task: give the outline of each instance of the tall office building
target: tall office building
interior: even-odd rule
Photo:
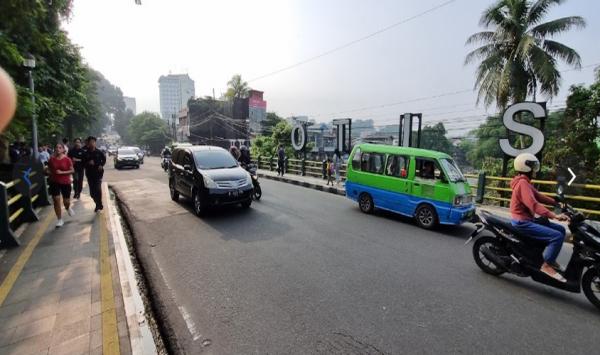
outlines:
[[[158,81],[159,85],[160,101],[160,109],[162,118],[170,122],[173,117],[177,117],[178,112],[183,108],[187,106],[187,102],[190,98],[195,96],[195,90],[194,81],[190,78],[188,74],[178,74],[174,75],[170,74],[165,76],[160,76]]]
[[[135,115],[137,114],[136,111],[136,99],[132,97],[129,97],[123,96],[123,98],[125,105],[126,109],[129,110]]]

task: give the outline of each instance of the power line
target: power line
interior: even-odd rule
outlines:
[[[258,80],[283,72],[308,63],[341,50],[368,39],[406,23],[437,10],[450,4],[457,0],[448,0],[424,11],[378,30],[369,34],[336,47],[322,53],[277,70],[248,80],[250,82]]]

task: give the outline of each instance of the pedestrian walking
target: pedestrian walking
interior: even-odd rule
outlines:
[[[338,148],[336,148],[334,152],[333,165],[335,175],[336,185],[339,186],[340,180],[340,173],[342,162],[342,158],[340,152]]]
[[[281,143],[278,148],[278,153],[277,151],[278,157],[278,175],[279,175],[283,176],[285,171],[285,161],[286,159],[284,147]]]
[[[68,155],[73,162],[74,166],[73,182],[74,198],[79,199],[83,187],[84,171],[84,161],[86,152],[82,145],[81,138],[75,138],[74,145],[70,151],[69,149]]]
[[[68,154],[70,149],[68,137],[67,139],[66,137],[62,139],[62,142],[65,148],[65,154],[69,155]]]
[[[71,174],[74,172],[72,160],[65,154],[65,148],[62,143],[58,143],[56,146],[54,155],[48,160],[49,176],[49,192],[53,200],[55,214],[57,219],[56,226],[58,228],[63,226],[64,222],[62,218],[62,213],[61,198],[62,196],[62,203],[70,216],[74,216],[74,211],[70,205],[71,183]]]
[[[328,156],[327,161],[327,184],[328,186],[331,182],[331,186],[333,186],[333,180],[332,176],[334,172],[334,165],[332,160]]]
[[[87,138],[88,146],[87,150],[85,154],[84,163],[85,174],[88,180],[90,195],[96,204],[94,212],[97,212],[103,209],[101,185],[104,171],[103,167],[106,162],[106,157],[103,152],[96,148],[96,138],[92,136]]]
[[[39,154],[39,158],[40,162],[44,165],[47,165],[49,161],[50,157],[50,155],[47,149],[46,145],[44,145],[38,148]]]

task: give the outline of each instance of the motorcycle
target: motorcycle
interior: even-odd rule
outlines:
[[[564,202],[564,187],[559,185],[556,199],[562,206],[562,212],[570,218],[569,228],[573,236],[573,252],[570,260],[565,270],[556,270],[568,281],[562,282],[540,271],[543,261],[543,252],[547,244],[541,241],[529,237],[513,227],[510,220],[492,214],[486,211],[478,212],[476,217],[479,221],[475,223],[476,227],[465,244],[475,239],[472,251],[476,263],[480,269],[489,274],[499,276],[507,272],[522,277],[531,277],[534,281],[573,293],[580,293],[582,289],[586,297],[593,305],[600,308],[600,231],[587,221],[583,214]],[[478,236],[485,230],[490,231],[494,236]]]
[[[171,156],[165,156],[162,158],[161,165],[161,166],[165,172],[168,170],[169,165],[171,161]]]
[[[243,166],[245,170],[249,172],[251,176],[254,190],[252,196],[254,200],[260,200],[261,196],[262,196],[262,192],[259,181],[258,180],[257,172],[257,168],[256,164],[248,164],[244,166]]]

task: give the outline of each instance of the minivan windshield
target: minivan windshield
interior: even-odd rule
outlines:
[[[447,175],[448,179],[452,182],[466,181],[465,178],[460,170],[454,161],[451,159],[444,158],[439,160],[441,164]]]
[[[228,151],[222,150],[204,150],[202,151],[196,151],[193,153],[195,162],[198,169],[218,169],[233,168],[238,166],[236,161]]]
[[[129,149],[119,149],[118,152],[119,155],[135,155],[135,152],[133,150]]]

